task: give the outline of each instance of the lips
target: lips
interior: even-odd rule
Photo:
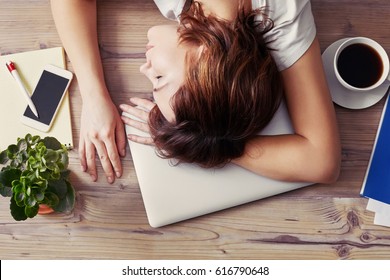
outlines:
[[[146,45],[146,51],[147,51],[154,47],[155,46],[150,45]]]

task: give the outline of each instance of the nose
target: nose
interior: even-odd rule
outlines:
[[[156,33],[156,31],[158,35],[158,28],[160,27],[156,26],[154,26],[150,28],[149,29],[147,33],[147,37],[149,40],[154,37],[154,36]]]
[[[149,60],[148,59],[147,62],[141,65],[139,69],[142,74],[147,75],[148,68],[149,70],[151,66],[151,64]]]

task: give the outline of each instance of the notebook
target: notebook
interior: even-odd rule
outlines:
[[[56,137],[60,142],[66,145],[73,146],[70,107],[68,94],[65,95],[51,129],[46,133],[37,130],[21,123],[20,118],[27,106],[27,103],[19,90],[18,86],[6,66],[6,62],[11,60],[17,65],[19,73],[23,81],[25,86],[31,94],[37,83],[45,65],[50,64],[63,68],[66,67],[64,49],[61,47],[52,48],[0,56],[0,127],[2,131],[0,139],[0,151],[5,149],[11,144],[16,143],[17,137],[23,137],[28,133],[35,135],[40,135],[41,137],[50,136]]]
[[[390,204],[390,144],[390,115],[389,96],[388,96],[385,104],[383,110],[378,128],[376,137],[368,166],[362,186],[361,195],[385,203]]]
[[[136,143],[129,141],[130,148],[137,176],[149,223],[153,227],[159,227],[232,207],[293,190],[310,184],[298,182],[294,183],[278,181],[263,177],[230,163],[223,168],[213,169],[205,169],[193,164],[181,164],[173,167],[169,160],[159,158],[153,147]],[[269,125],[262,131],[262,135],[291,134],[293,131],[286,107],[282,104]],[[127,133],[142,135],[146,135],[129,126],[125,126]]]

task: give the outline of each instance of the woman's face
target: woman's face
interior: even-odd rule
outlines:
[[[171,106],[171,100],[173,96],[184,82],[185,68],[185,58],[189,47],[184,44],[179,44],[179,37],[177,31],[178,25],[162,25],[150,28],[147,35],[149,41],[146,47],[146,63],[140,67],[140,72],[144,74],[151,82],[153,85],[153,94],[155,101],[161,112],[167,120],[171,122],[175,120],[175,116]]]

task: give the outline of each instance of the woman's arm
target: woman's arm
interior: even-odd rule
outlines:
[[[260,136],[249,142],[246,147],[245,155],[233,161],[238,165],[261,175],[281,180],[326,183],[334,182],[338,176],[340,167],[341,155],[338,129],[334,109],[323,70],[321,55],[318,41],[316,38],[308,50],[293,66],[281,72],[285,88],[286,101],[295,131],[295,135],[265,136]]]
[[[52,11],[58,32],[75,71],[80,89],[83,102],[81,118],[81,123],[79,149],[80,162],[83,170],[88,171],[93,181],[97,179],[97,174],[95,158],[97,152],[108,181],[112,183],[116,177],[120,177],[122,173],[122,168],[119,155],[125,156],[126,139],[123,125],[118,112],[111,99],[104,80],[103,69],[100,56],[97,37],[96,0],[51,0]]]

